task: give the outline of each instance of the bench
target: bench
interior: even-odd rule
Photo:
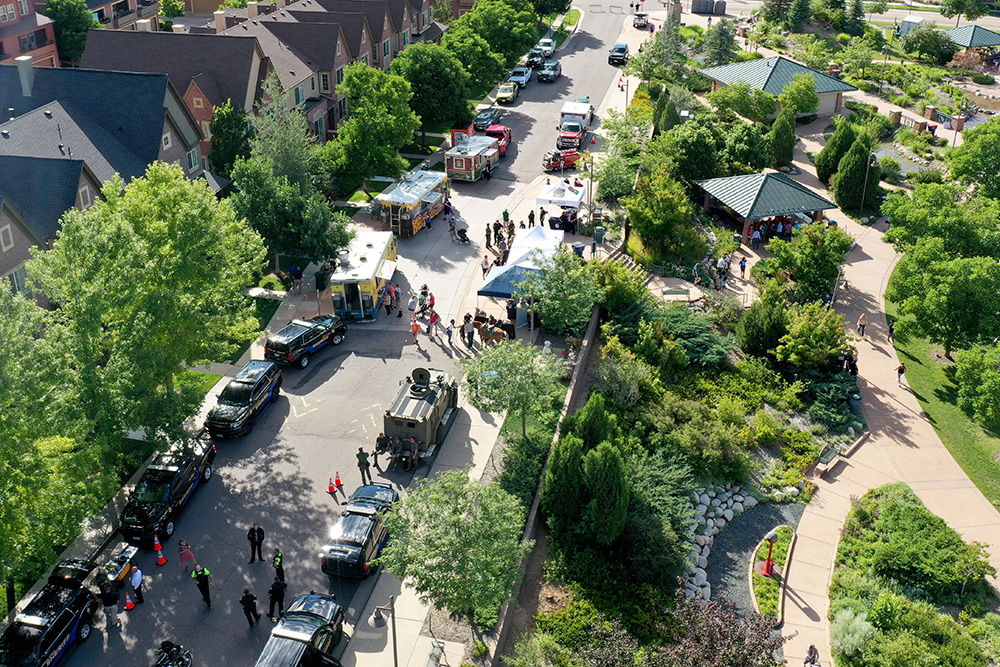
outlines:
[[[428,447],[426,451],[420,452],[418,454],[418,460],[422,461],[431,459],[434,455],[436,451],[437,445],[436,443],[431,443]]]
[[[839,455],[840,451],[839,446],[829,445],[821,451],[818,461],[815,466],[815,471],[821,478],[835,467],[841,459]]]

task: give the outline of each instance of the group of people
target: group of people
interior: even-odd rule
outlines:
[[[741,279],[745,279],[748,260],[746,256],[741,256],[737,262],[735,253],[728,253],[719,258],[714,268],[716,276],[714,283],[715,288],[720,291],[726,288],[732,277],[732,266],[735,262],[739,267]],[[698,264],[695,264],[692,269],[694,285],[698,285],[702,282],[701,270]]]
[[[775,238],[783,240],[790,240],[795,224],[789,216],[778,216],[776,217],[752,222],[747,229],[747,242],[753,250],[757,250],[761,244]]]
[[[419,458],[419,445],[415,438],[403,438],[386,436],[384,433],[380,433],[376,440],[376,446],[373,451],[375,466],[379,468],[378,459],[379,454],[387,454],[391,463],[398,460],[402,460],[405,471],[410,472],[416,469]],[[371,484],[371,477],[367,462],[368,456],[363,447],[359,447],[359,451],[357,455],[362,473],[363,482],[366,473]]]

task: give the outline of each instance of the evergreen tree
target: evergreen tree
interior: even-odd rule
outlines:
[[[667,105],[668,95],[664,92],[659,95],[656,101],[653,113],[653,126],[659,128]]]
[[[610,546],[624,531],[627,519],[630,493],[624,463],[619,450],[607,441],[583,455],[583,479],[586,496],[589,500],[584,507],[579,525],[580,537],[587,541],[593,541],[605,546]]]
[[[857,139],[856,134],[851,123],[842,117],[837,119],[837,126],[833,135],[817,156],[815,162],[817,177],[825,184],[829,184],[830,178],[835,172],[841,160]]]
[[[795,137],[791,115],[783,110],[772,126],[770,134],[773,156],[773,164],[777,167],[785,166],[792,162],[794,150]]]
[[[705,63],[709,66],[716,66],[728,64],[735,61],[739,50],[736,40],[736,31],[734,23],[727,19],[722,19],[713,25],[709,31],[704,44],[706,55]]]
[[[673,99],[669,99],[666,104],[658,125],[657,126],[661,133],[665,133],[680,123],[680,117]]]
[[[784,23],[788,17],[791,0],[764,0],[763,5],[763,14],[767,20],[776,23]]]
[[[833,195],[838,206],[845,210],[857,210],[870,207],[874,204],[880,178],[880,168],[863,140],[857,139],[838,164],[837,173],[833,181]],[[867,170],[867,189],[865,186]]]
[[[657,39],[663,41],[664,49],[664,55],[668,69],[686,60],[684,53],[684,47],[685,41],[680,32],[680,22],[678,14],[673,11],[669,11],[663,26],[657,34]]]
[[[211,172],[229,179],[236,159],[249,157],[250,151],[250,139],[252,132],[249,122],[249,116],[242,107],[234,107],[228,99],[224,105],[215,109],[209,125],[211,141],[208,157],[208,167]]]
[[[549,468],[546,472],[543,481],[540,499],[541,510],[547,518],[549,528],[557,536],[564,533],[577,523],[584,500],[582,461],[585,449],[583,441],[574,434],[567,434],[556,443],[551,456]]]
[[[811,20],[811,9],[810,0],[792,0],[787,23],[789,30],[793,32],[800,32],[803,28]]]
[[[863,35],[865,26],[865,9],[862,0],[853,0],[847,15],[847,20],[845,26],[845,32],[852,35]]]

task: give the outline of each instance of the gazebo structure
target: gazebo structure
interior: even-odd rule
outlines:
[[[745,238],[750,223],[757,220],[782,216],[808,215],[807,219],[818,220],[820,212],[837,208],[835,204],[795,181],[783,173],[773,172],[760,173],[703,180],[695,183],[705,191],[704,209],[708,211],[716,205],[742,221],[741,238]]]
[[[944,31],[952,43],[966,49],[1000,46],[1000,33],[995,32],[977,25],[970,24]]]

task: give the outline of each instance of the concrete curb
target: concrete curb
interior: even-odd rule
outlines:
[[[790,566],[798,534],[794,528],[786,524],[777,525],[774,530],[783,527],[789,527],[793,532],[791,541],[785,553],[784,568],[779,590],[778,615],[773,627],[778,628],[783,624],[784,608],[787,584],[787,572]],[[766,540],[762,538],[754,549],[748,567],[748,582],[755,613],[761,614],[760,609],[756,599],[754,574],[755,556]]]

